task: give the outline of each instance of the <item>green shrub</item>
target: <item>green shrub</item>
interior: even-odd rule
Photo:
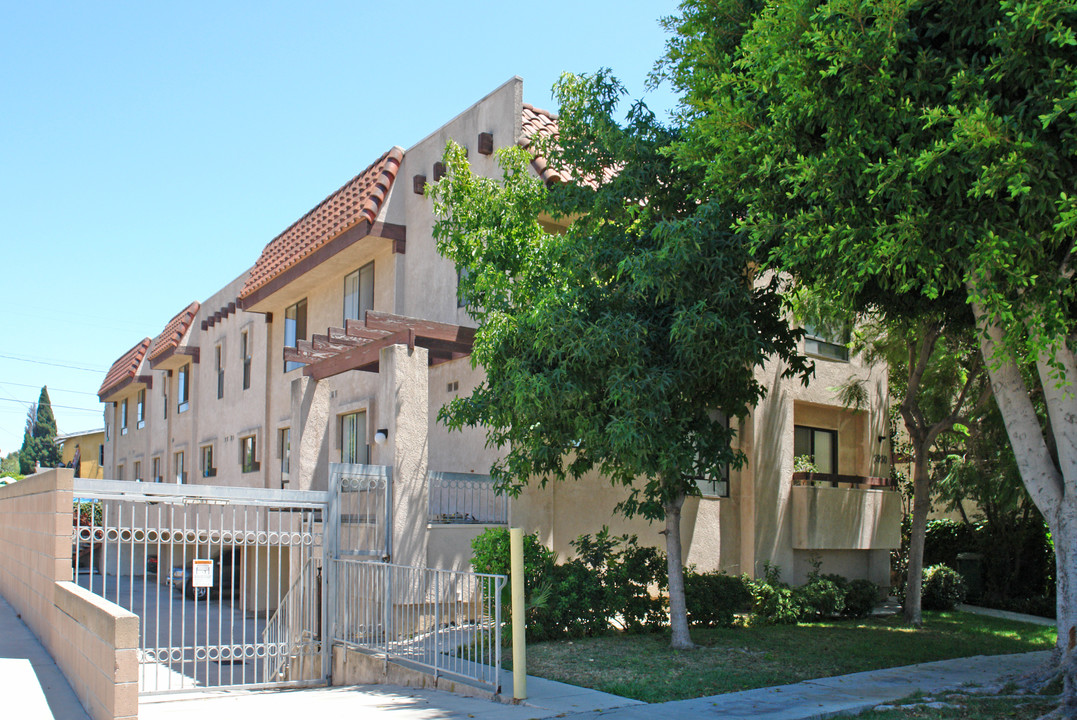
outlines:
[[[793,592],[795,601],[799,606],[801,611],[800,620],[806,620],[833,617],[841,614],[845,607],[845,592],[837,583],[830,579],[820,576],[814,576],[806,584],[797,588]]]
[[[764,563],[764,578],[751,581],[752,605],[752,623],[760,625],[775,624],[796,624],[801,616],[803,611],[793,590],[780,580],[780,568]]]
[[[966,593],[964,581],[959,573],[945,565],[941,564],[929,567],[924,571],[921,604],[924,610],[952,610],[955,605],[964,601]]]
[[[849,582],[846,590],[844,616],[854,618],[868,617],[876,607],[878,600],[878,586],[866,579],[857,579]]]
[[[733,625],[736,613],[750,611],[752,606],[752,592],[750,588],[750,582],[746,576],[732,576],[719,572],[697,573],[689,568],[684,575],[686,603],[689,623],[694,626],[713,627],[729,627]]]

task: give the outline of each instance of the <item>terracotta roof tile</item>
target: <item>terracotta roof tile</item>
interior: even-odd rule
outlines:
[[[238,297],[246,298],[327,243],[363,221],[374,223],[394,181],[405,152],[398,147],[394,147],[267,244],[252,270]]]
[[[171,319],[160,334],[154,340],[148,356],[151,361],[176,348],[186,333],[199,309],[200,305],[196,300],[190,304]]]
[[[104,380],[98,392],[99,399],[103,400],[111,390],[121,383],[133,379],[136,375],[138,369],[152,341],[147,336],[113,363]]]
[[[556,171],[548,166],[547,159],[538,153],[535,143],[536,139],[556,138],[558,134],[557,117],[550,112],[536,108],[528,103],[523,103],[520,145],[531,150],[533,157],[532,164],[541,179],[548,184],[552,182],[561,182],[565,179]]]

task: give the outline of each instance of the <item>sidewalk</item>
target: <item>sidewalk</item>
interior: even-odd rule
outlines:
[[[89,720],[71,687],[50,655],[5,599],[0,595],[0,695],[2,699],[4,717],[32,720]]]
[[[685,720],[711,717],[726,720],[811,720],[862,711],[921,691],[930,694],[966,686],[983,686],[998,683],[1003,677],[1021,674],[1047,659],[1048,651],[1013,655],[978,656],[806,681],[796,684],[652,705],[591,690],[537,678],[528,678],[529,699],[522,705],[506,705],[434,691],[388,686],[363,686],[280,692],[262,692],[197,695],[188,699],[142,701],[140,720],[176,720],[193,716],[203,720],[233,720],[238,717],[257,717],[261,720],[292,720],[296,713],[327,718],[337,713],[361,713],[364,718],[402,720],[436,720],[460,718],[523,720],[552,717],[612,720]]]

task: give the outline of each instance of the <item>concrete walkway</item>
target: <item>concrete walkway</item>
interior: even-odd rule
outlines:
[[[30,720],[89,720],[77,697],[53,659],[7,601],[0,595],[0,708],[0,716]]]
[[[721,718],[725,720],[810,720],[857,712],[922,691],[929,694],[970,686],[984,686],[999,683],[1004,677],[1021,674],[1047,659],[1048,652],[998,656],[979,656],[807,681],[790,685],[652,705],[538,678],[528,678],[529,698],[524,705],[506,705],[434,691],[387,686],[363,686],[280,692],[261,692],[206,695],[170,700],[145,699],[140,708],[140,720],[176,720],[195,716],[201,720],[233,720],[238,717],[257,717],[261,720],[293,720],[297,713],[301,716],[331,717],[337,713],[360,714],[364,719],[431,720],[463,718],[525,720],[532,718],[565,717],[576,719],[631,720]]]

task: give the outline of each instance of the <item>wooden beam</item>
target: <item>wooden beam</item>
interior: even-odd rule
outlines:
[[[474,328],[407,317],[381,312],[367,311],[365,324],[367,328],[385,330],[395,332],[406,329],[413,329],[417,339],[422,338],[434,341],[442,341],[453,344],[466,345],[469,349],[473,343],[476,332]]]
[[[380,351],[384,348],[396,344],[408,344],[410,349],[414,347],[415,336],[413,331],[403,330],[386,336],[307,366],[302,373],[314,379],[319,380],[353,370],[378,372]]]
[[[354,319],[347,319],[345,332],[348,337],[357,338],[372,339],[376,340],[386,337],[396,331],[404,328],[372,328]]]
[[[326,335],[316,334],[312,336],[312,346],[315,351],[324,351],[341,352],[355,347],[362,343],[358,339],[352,338],[346,336],[340,339],[332,339]]]

